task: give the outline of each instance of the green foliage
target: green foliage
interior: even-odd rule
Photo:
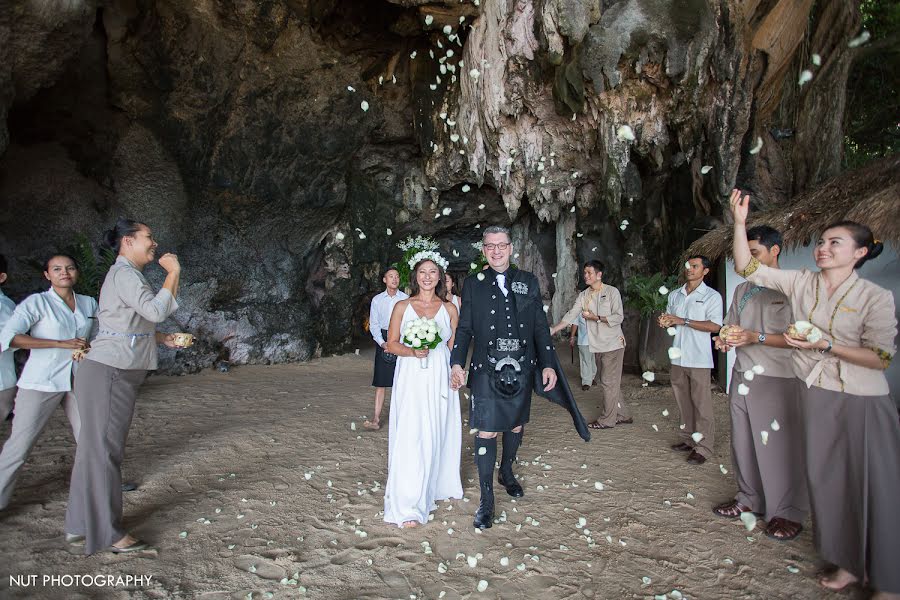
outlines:
[[[111,248],[103,248],[96,252],[85,235],[78,233],[69,248],[69,252],[76,260],[79,266],[79,277],[74,292],[97,298],[104,279],[109,269],[117,258],[116,253]]]
[[[643,318],[655,312],[660,312],[665,310],[667,303],[667,295],[661,294],[659,289],[664,286],[670,291],[677,286],[677,277],[673,275],[667,277],[660,273],[649,275],[637,274],[627,278],[625,286],[626,306],[639,310]]]
[[[900,152],[900,124],[897,119],[900,109],[900,26],[900,4],[894,0],[862,0],[860,7],[862,29],[871,33],[871,41],[854,51],[858,53],[852,65],[847,84],[847,105],[845,113],[845,161],[848,168],[858,167],[872,160]]]

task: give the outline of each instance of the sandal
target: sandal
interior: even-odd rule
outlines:
[[[363,427],[370,430],[378,430],[382,427],[381,426],[379,422],[374,422],[367,420],[363,422]]]
[[[768,537],[780,541],[789,541],[794,539],[802,532],[803,528],[801,524],[779,517],[774,517],[768,522],[765,533]]]
[[[633,418],[627,418],[625,419],[621,419],[616,421],[616,424],[633,424],[634,421]]]
[[[745,512],[753,512],[752,509],[735,500],[730,502],[726,502],[716,506],[712,510],[714,514],[721,517],[735,519],[739,518]]]
[[[817,578],[817,581],[820,586],[831,591],[839,592],[854,584],[859,582],[859,579],[845,570],[837,568]],[[865,585],[869,582],[866,580]]]
[[[614,427],[606,425],[605,425],[601,423],[597,420],[594,421],[588,424],[588,428],[597,430],[601,429],[611,429]]]

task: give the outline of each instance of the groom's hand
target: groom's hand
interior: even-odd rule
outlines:
[[[466,377],[465,372],[460,365],[454,365],[451,370],[451,387],[453,390],[457,390],[461,388],[465,383],[465,379]]]
[[[542,379],[544,386],[544,392],[552,390],[555,386],[557,382],[557,377],[556,373],[554,369],[548,367],[543,369],[542,374]]]

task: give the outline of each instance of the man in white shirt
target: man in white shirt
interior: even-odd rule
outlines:
[[[12,410],[13,402],[16,392],[16,377],[13,353],[14,349],[8,349],[0,352],[0,422],[4,421]],[[0,288],[0,327],[1,329],[12,315],[15,308],[15,303],[3,294]],[[4,255],[0,254],[0,286],[7,280],[8,263]]]
[[[69,419],[76,442],[80,431],[81,420],[75,401],[72,384],[76,361],[72,353],[86,351],[95,328],[98,303],[95,299],[73,292],[78,278],[78,269],[74,259],[65,255],[57,255],[50,258],[45,265],[44,275],[52,285],[48,291],[31,295],[19,304],[0,332],[0,350],[15,348],[30,349],[30,355],[19,379],[11,434],[0,453],[0,510],[6,508],[12,495],[18,473],[57,406],[62,404]]]
[[[396,303],[409,297],[399,289],[399,273],[395,267],[391,266],[384,273],[382,279],[386,287],[385,291],[375,296],[371,301],[369,319],[369,331],[376,344],[376,351],[372,384],[375,388],[375,410],[373,419],[364,421],[364,428],[375,430],[380,429],[380,417],[384,402],[385,388],[392,387],[396,355],[391,354],[384,351],[391,314]]]
[[[682,441],[672,446],[674,450],[690,452],[686,461],[693,464],[703,464],[714,453],[715,424],[710,382],[710,371],[713,366],[713,355],[710,335],[718,333],[723,322],[723,303],[721,295],[703,282],[704,277],[708,274],[711,264],[708,258],[697,255],[689,258],[685,265],[686,285],[669,293],[666,313],[660,316],[659,325],[665,328],[674,327],[676,331],[670,352],[672,388],[681,413],[682,429],[680,433]]]

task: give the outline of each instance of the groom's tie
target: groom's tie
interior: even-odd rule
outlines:
[[[508,291],[505,285],[505,274],[501,273],[496,276],[497,283],[504,296],[508,296]]]

